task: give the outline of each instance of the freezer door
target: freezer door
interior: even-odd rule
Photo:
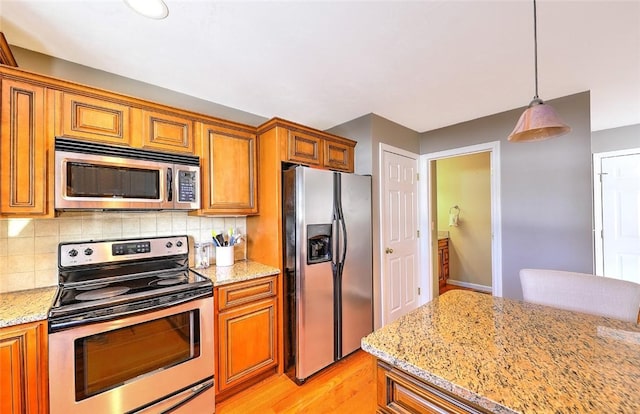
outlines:
[[[372,249],[371,208],[371,177],[348,174],[341,174],[341,193],[342,207],[346,229],[346,239],[347,247],[342,276],[342,339],[341,358],[360,348],[361,339],[373,331],[373,310],[372,306],[373,294]]]
[[[331,245],[333,238],[332,222],[333,216],[333,173],[326,171],[297,167],[296,172],[296,250],[297,283],[296,290],[297,348],[296,369],[296,378],[305,379],[314,373],[334,362],[334,335],[333,278],[331,254],[327,257],[326,246]]]

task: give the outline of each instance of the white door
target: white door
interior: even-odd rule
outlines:
[[[419,228],[418,219],[418,193],[417,176],[418,170],[417,157],[405,156],[384,150],[382,164],[382,216],[383,220],[381,245],[383,266],[382,281],[383,325],[387,324],[417,307],[419,303],[418,297],[419,281],[419,246],[417,234]]]
[[[640,283],[640,153],[626,155],[605,157],[601,158],[601,175],[602,231],[603,275]]]

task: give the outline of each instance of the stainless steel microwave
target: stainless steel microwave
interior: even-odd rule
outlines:
[[[198,157],[103,144],[56,137],[55,142],[55,208],[59,210],[192,210],[200,208],[200,170]]]

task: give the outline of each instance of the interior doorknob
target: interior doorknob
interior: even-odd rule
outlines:
[[[390,254],[393,253],[393,249],[387,247],[385,251],[386,254]]]

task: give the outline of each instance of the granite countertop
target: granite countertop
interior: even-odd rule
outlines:
[[[57,287],[50,287],[4,293],[0,294],[0,328],[31,322],[41,321],[47,319],[47,315],[52,303]]]
[[[192,269],[192,270],[205,276],[212,280],[214,287],[227,284],[254,279],[266,276],[280,274],[280,269],[269,266],[257,262],[246,260],[241,261],[237,261],[231,266],[211,266],[207,268],[199,269]]]
[[[51,287],[4,293],[0,294],[0,328],[31,322],[46,320],[49,309],[53,302],[57,287]],[[251,261],[237,261],[233,266],[223,267],[212,266],[205,269],[192,269],[195,271],[211,279],[215,286],[253,279],[280,273],[279,269]]]
[[[496,413],[636,413],[640,412],[640,395],[637,391],[640,380],[640,325],[537,305],[461,290],[453,290],[362,339],[362,349],[380,359],[402,370]]]

